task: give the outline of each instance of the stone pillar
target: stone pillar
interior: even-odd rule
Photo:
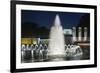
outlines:
[[[84,41],[87,41],[87,27],[84,27]]]
[[[82,41],[82,28],[80,26],[78,29],[78,41]]]
[[[73,42],[77,41],[76,36],[76,27],[73,27],[72,29],[72,33],[73,37],[71,38],[73,38]]]

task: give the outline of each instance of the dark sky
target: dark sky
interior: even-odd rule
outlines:
[[[44,26],[48,28],[51,28],[49,27],[53,24],[56,14],[58,14],[60,18],[62,26],[64,27],[62,28],[71,28],[73,26],[77,26],[79,22],[81,17],[87,13],[77,13],[73,12],[75,13],[69,12],[60,12],[46,11],[36,11],[26,10],[22,10],[22,17],[21,15],[22,19],[22,23],[27,22],[33,22],[37,24],[39,24],[39,26]]]

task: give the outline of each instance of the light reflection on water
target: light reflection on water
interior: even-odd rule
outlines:
[[[63,61],[61,60],[65,61],[78,60],[86,60],[90,59],[90,49],[88,48],[82,48],[83,54],[82,55],[72,56],[64,56],[66,57],[61,56],[49,57],[48,57],[46,52],[44,50],[44,53],[38,53],[37,55],[35,51],[34,53],[34,57],[32,56],[31,51],[32,50],[28,50],[24,52],[23,56],[21,56],[21,61],[22,63],[26,63],[39,62],[43,62],[56,61]]]

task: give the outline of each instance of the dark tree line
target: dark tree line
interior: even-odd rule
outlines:
[[[22,23],[21,28],[21,33],[22,37],[35,37],[38,38],[36,37],[44,38],[48,38],[49,32],[50,30],[44,26],[39,26],[38,24],[31,22],[24,22],[26,23]]]

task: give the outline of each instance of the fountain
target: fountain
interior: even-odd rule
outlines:
[[[65,42],[64,44],[64,38],[63,29],[61,25],[59,15],[56,15],[55,19],[54,24],[51,28],[50,35],[50,39],[48,47],[49,48],[48,55],[49,56],[51,60],[62,60],[65,56],[65,50],[64,46]]]
[[[67,58],[68,57],[72,57],[81,56],[83,53],[81,47],[77,45],[68,45],[70,44],[66,45],[65,49],[66,53]]]
[[[41,42],[40,44],[40,38],[38,38],[38,43],[34,45],[33,44],[29,45],[28,44],[26,45],[22,45],[21,48],[21,54],[22,62],[36,62],[51,61],[60,61],[64,60],[62,61],[69,60],[80,60],[83,54],[83,52],[81,48],[78,44],[74,45],[76,44],[72,43],[65,44],[65,40],[68,41],[66,40],[73,41],[70,39],[71,40],[67,39],[64,39],[64,35],[63,28],[62,28],[60,20],[59,15],[56,15],[55,19],[54,24],[51,28],[50,33],[49,43],[48,44]],[[73,33],[75,38],[76,38],[76,32]],[[79,37],[79,41],[80,39],[81,37]],[[77,39],[73,40],[76,41],[76,40]],[[79,35],[80,36],[81,32]],[[74,29],[76,29],[75,27]]]

